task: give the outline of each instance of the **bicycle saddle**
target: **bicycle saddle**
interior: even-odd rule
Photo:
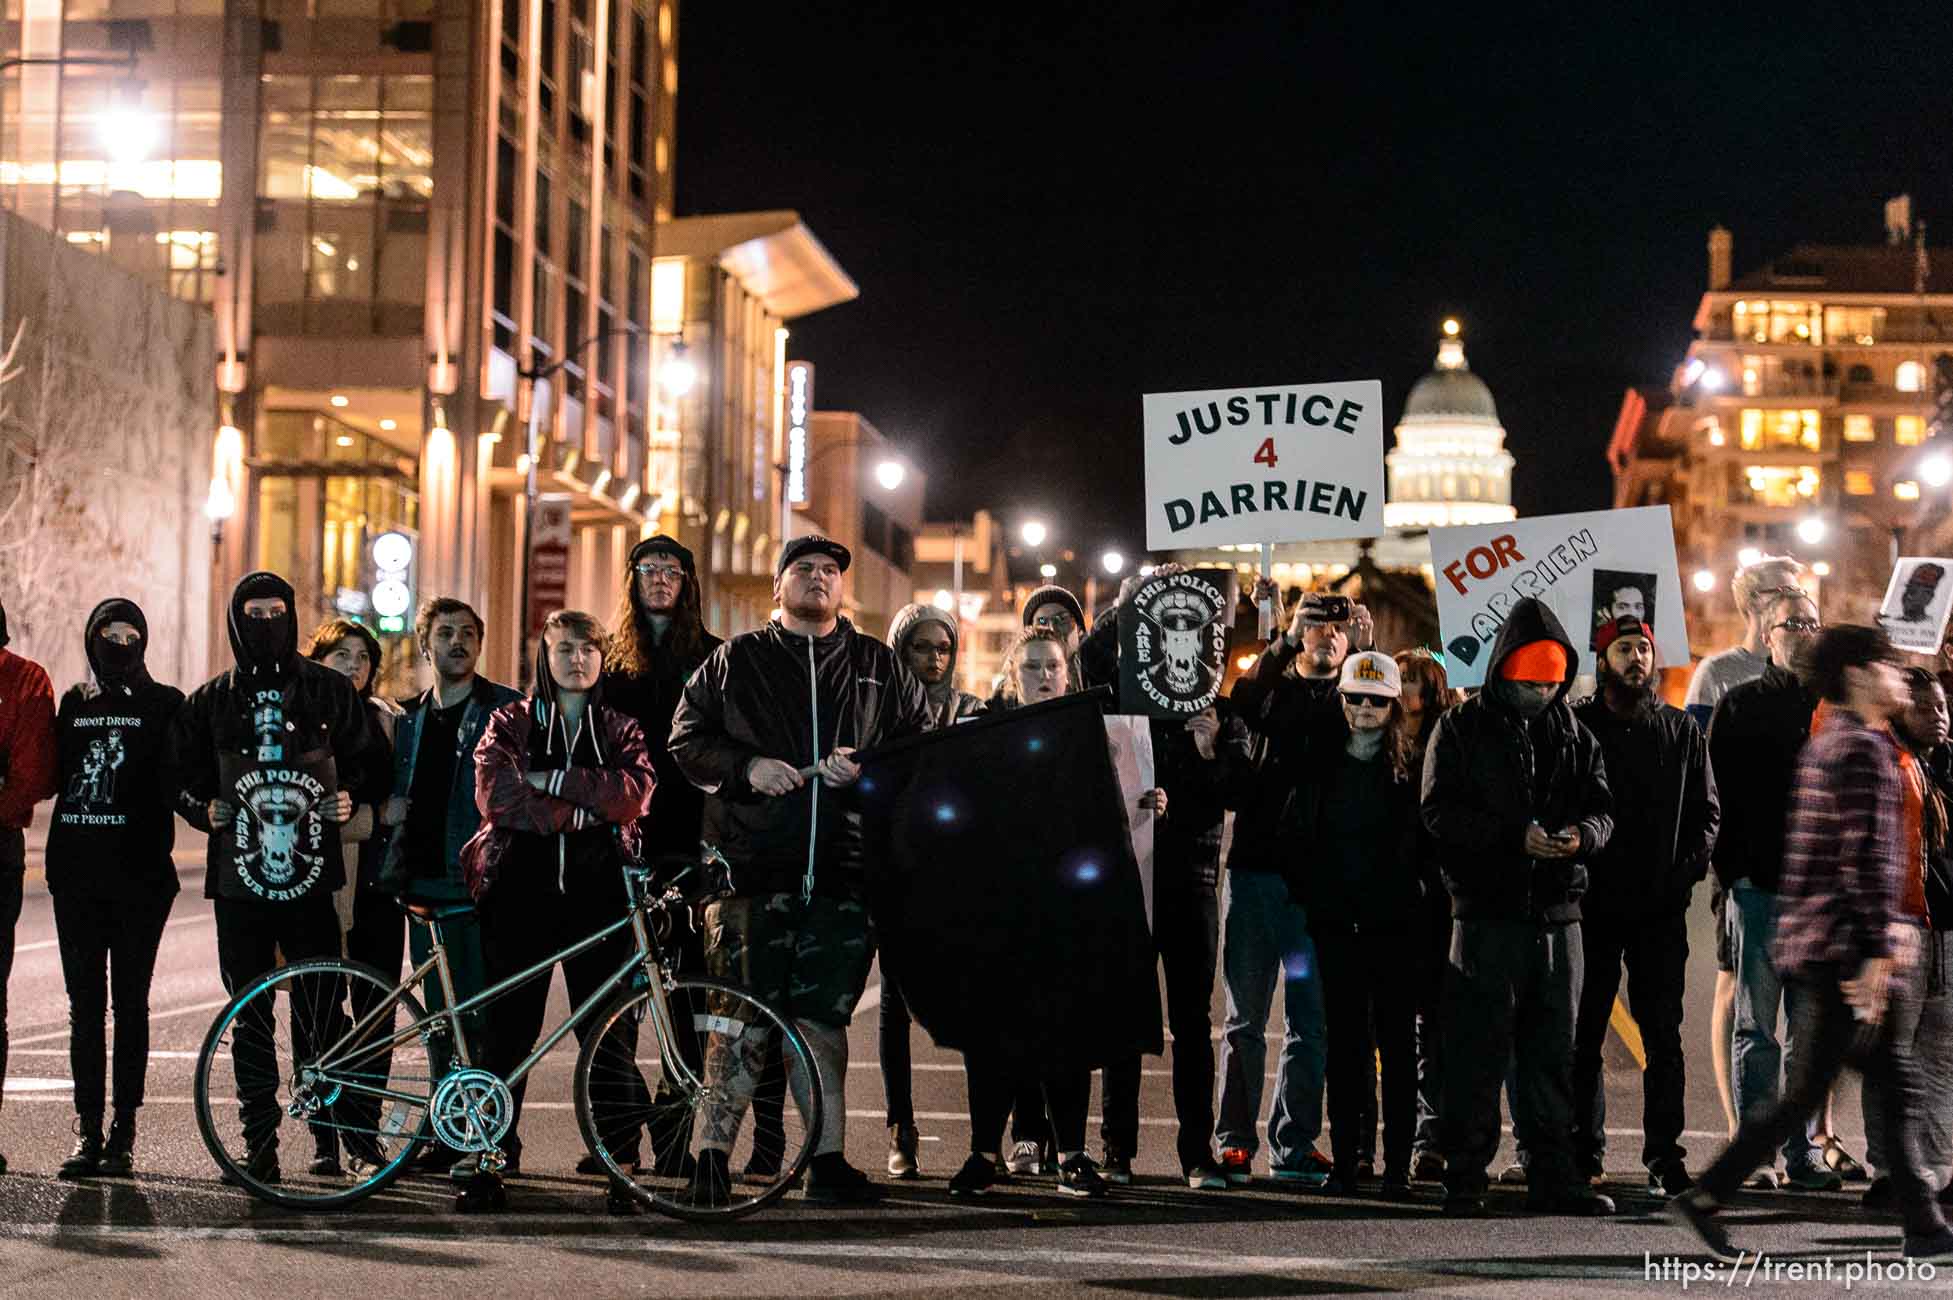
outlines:
[[[399,894],[395,900],[408,916],[426,922],[439,921],[473,915],[475,910],[471,902],[454,902],[422,899]]]

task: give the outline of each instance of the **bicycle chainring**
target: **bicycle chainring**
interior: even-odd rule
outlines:
[[[486,1070],[467,1068],[450,1072],[436,1087],[429,1109],[430,1123],[436,1135],[449,1147],[466,1154],[494,1149],[510,1127],[513,1115],[513,1100],[509,1087],[501,1078]]]

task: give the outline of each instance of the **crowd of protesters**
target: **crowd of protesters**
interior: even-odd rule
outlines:
[[[1420,647],[1385,653],[1362,606],[1256,584],[1277,631],[1227,695],[1190,720],[1149,724],[1155,779],[1125,814],[1153,820],[1153,936],[1164,978],[1177,1160],[1190,1189],[1219,1192],[1255,1179],[1403,1201],[1438,1183],[1446,1216],[1483,1215],[1507,1105],[1518,1159],[1500,1172],[1540,1214],[1610,1215],[1603,1052],[1624,978],[1643,1060],[1640,1164],[1650,1189],[1717,1254],[1733,1251],[1717,1212],[1740,1187],[1827,1190],[1864,1178],[1866,1206],[1902,1216],[1908,1255],[1953,1255],[1942,1205],[1953,1196],[1953,862],[1948,811],[1953,772],[1944,684],[1868,626],[1825,627],[1792,559],[1764,558],[1734,576],[1745,640],[1697,664],[1683,710],[1663,701],[1655,634],[1638,609],[1614,610],[1583,648],[1541,601],[1519,600],[1492,641],[1482,690],[1453,691],[1440,656]],[[883,743],[1117,681],[1119,601],[1094,618],[1062,587],[1033,591],[988,700],[958,687],[959,621],[935,606],[906,606],[880,639],[842,616],[849,551],[820,536],[788,542],[777,564],[773,621],[722,644],[704,628],[692,553],[663,535],[633,548],[614,628],[575,610],[549,615],[526,697],[477,673],[486,626],[461,600],[427,600],[413,630],[428,689],[395,705],[374,694],[382,646],[359,622],[328,621],[301,652],[293,588],[268,572],[239,582],[226,618],[235,667],[185,696],[148,676],[144,613],[127,599],[101,603],[82,626],[90,676],[56,700],[45,672],[0,646],[0,1074],[5,1070],[5,992],[33,805],[54,799],[46,869],[71,1009],[76,1144],[62,1177],[129,1174],[147,1063],[147,989],[175,889],[174,820],[208,833],[219,972],[232,993],[279,962],[340,953],[390,973],[430,942],[392,903],[398,894],[442,910],[455,996],[465,998],[614,920],[620,860],[715,843],[735,866],[735,893],[711,902],[680,960],[752,989],[793,1017],[809,1044],[825,1106],[804,1188],[814,1201],[873,1202],[886,1188],[845,1158],[848,1031],[875,957],[856,754]],[[1096,1198],[1130,1179],[1140,1143],[1140,1059],[1102,1061],[1099,1155],[1088,1154],[1091,1072],[1065,1062],[1027,1073],[976,1044],[965,1055],[971,1151],[948,1185],[959,1196],[1046,1174],[1060,1192]],[[293,900],[239,898],[226,890],[229,772],[247,755],[331,760],[338,779],[325,813],[342,837],[318,887]],[[1687,910],[1707,877],[1717,930],[1711,1061],[1731,1142],[1695,1179],[1684,1148]],[[891,1179],[921,1177],[906,999],[883,981],[879,1040]],[[781,1099],[732,1092],[674,1157],[653,1135],[653,1155],[710,1196],[749,1108],[757,1125]],[[547,981],[477,1013],[487,1066],[506,1074],[534,1048]],[[499,1209],[523,1148],[512,1124],[498,1166],[430,1143],[420,1159],[463,1181],[462,1209]],[[1835,1137],[1830,1091],[1846,1065],[1864,1072],[1868,1171]],[[271,1097],[239,1087],[250,1172],[275,1177],[279,1159]],[[327,1175],[381,1158],[353,1127],[319,1126],[310,1170]],[[617,965],[621,936],[563,963],[573,1000]],[[1279,989],[1284,1023],[1264,1122],[1267,1025]],[[1226,998],[1217,1061],[1210,1015],[1217,972]],[[635,1133],[605,1154],[624,1167],[640,1159]]]

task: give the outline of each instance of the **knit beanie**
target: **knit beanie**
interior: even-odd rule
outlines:
[[[1568,659],[1565,647],[1549,638],[1524,643],[1506,655],[1499,665],[1499,675],[1502,679],[1515,681],[1560,683],[1567,679]]]

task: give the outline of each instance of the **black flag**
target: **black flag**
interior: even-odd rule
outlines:
[[[859,788],[870,862],[870,900],[884,972],[901,988],[914,1016],[940,1047],[983,1053],[1029,1075],[1051,1068],[1088,1068],[1163,1049],[1155,955],[1119,787],[1105,738],[1101,690],[997,714],[865,753]]]

